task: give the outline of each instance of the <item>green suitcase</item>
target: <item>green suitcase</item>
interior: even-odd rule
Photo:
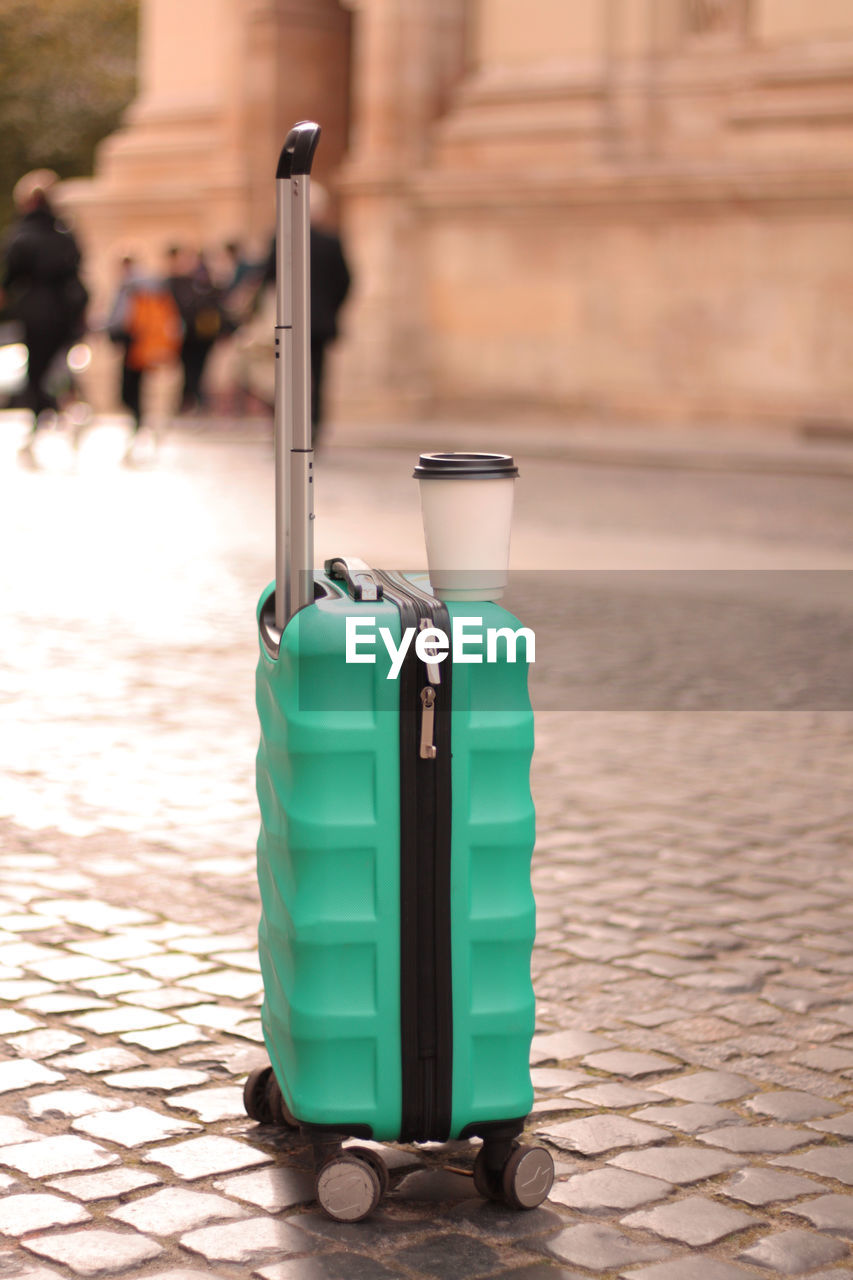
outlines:
[[[262,1021],[271,1067],[252,1073],[245,1087],[246,1111],[259,1120],[301,1127],[314,1141],[318,1198],[330,1216],[352,1222],[370,1213],[388,1185],[384,1165],[371,1147],[340,1146],[345,1137],[409,1143],[483,1138],[474,1172],[478,1191],[522,1209],[542,1203],[554,1178],[549,1152],[517,1143],[533,1100],[528,1058],[535,1016],[530,963],[536,920],[529,873],[535,823],[529,780],[534,733],[524,654],[515,655],[516,619],[495,603],[444,603],[432,594],[426,576],[379,571],[341,556],[316,575],[302,533],[310,528],[313,469],[299,391],[275,432],[299,456],[279,480],[279,494],[288,494],[291,522],[281,545],[276,581],[260,598],[257,703],[261,732],[256,774],[261,820],[257,862],[262,912],[258,939],[264,986]],[[471,661],[470,651],[444,655],[413,642],[392,668],[391,648],[426,628],[444,631],[453,648],[463,632],[494,631],[496,661]],[[286,181],[305,190],[312,149],[297,179],[300,136],[285,143]],[[287,341],[282,362],[292,378],[297,363]],[[278,235],[299,237],[298,215]],[[300,313],[284,299],[282,317]],[[283,375],[276,405],[289,394]]]

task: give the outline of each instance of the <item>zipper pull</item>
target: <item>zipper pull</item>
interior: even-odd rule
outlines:
[[[434,743],[434,708],[436,695],[435,689],[430,686],[425,686],[420,693],[420,697],[422,704],[422,714],[420,744],[420,758],[425,759],[434,759],[438,753]]]
[[[431,654],[428,650],[428,656],[434,660],[426,662],[426,668],[429,681],[433,686],[441,684],[440,668],[438,663],[435,659],[435,649],[433,645]],[[433,624],[431,618],[421,618],[419,621],[419,630],[424,631],[432,628]]]

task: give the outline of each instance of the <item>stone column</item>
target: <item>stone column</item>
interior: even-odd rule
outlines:
[[[354,30],[352,105],[353,123],[349,156],[338,178],[344,210],[343,233],[353,261],[356,288],[346,315],[346,337],[338,356],[338,384],[344,389],[347,414],[410,417],[423,407],[428,393],[428,347],[422,298],[422,239],[418,231],[419,214],[411,189],[425,169],[433,121],[461,67],[464,0],[346,0],[353,10]]]

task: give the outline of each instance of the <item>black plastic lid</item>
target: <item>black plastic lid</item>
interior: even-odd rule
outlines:
[[[466,479],[503,479],[518,477],[518,469],[511,455],[487,453],[447,452],[420,454],[419,462],[413,473],[414,477],[420,480],[432,478],[445,480],[453,478]]]

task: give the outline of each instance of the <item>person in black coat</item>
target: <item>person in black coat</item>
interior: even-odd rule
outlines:
[[[312,443],[316,448],[324,420],[324,370],[327,347],[338,337],[338,314],[349,292],[351,276],[340,238],[328,225],[328,197],[325,189],[315,182],[311,189],[310,270],[311,335],[310,340],[312,393],[311,398]],[[265,282],[275,282],[275,247],[273,243],[265,274]]]
[[[55,215],[50,202],[50,192],[58,177],[49,170],[39,170],[26,175],[17,183],[13,195],[20,216],[5,245],[2,284],[3,302],[7,316],[21,324],[28,353],[28,373],[26,386],[20,397],[22,406],[32,411],[34,418],[30,443],[45,410],[56,414],[59,405],[45,383],[54,359],[84,333],[88,295],[79,275],[81,254],[72,233]]]

